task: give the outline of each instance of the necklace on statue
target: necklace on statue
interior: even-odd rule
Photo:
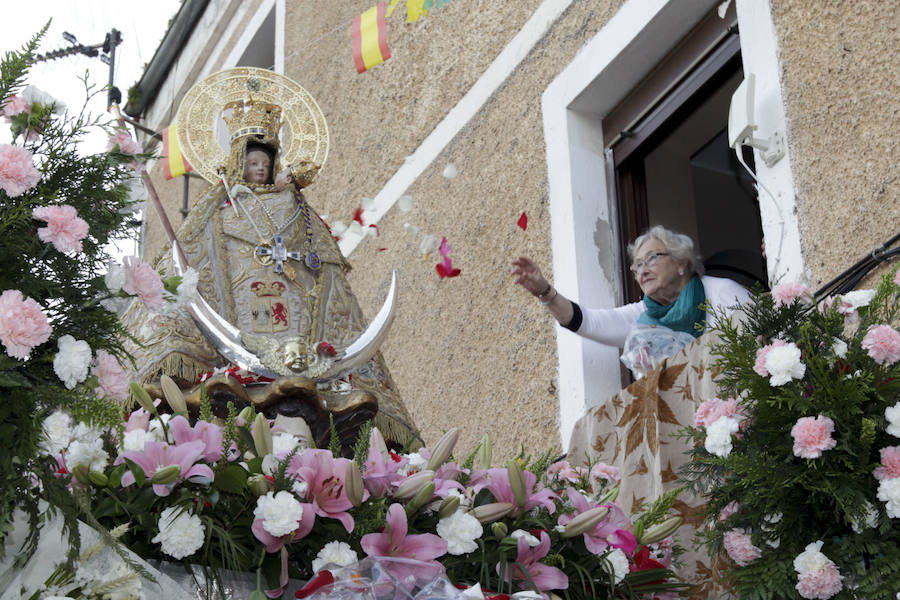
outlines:
[[[236,186],[232,193],[236,201],[239,196],[248,195],[253,198],[262,210],[272,235],[265,236],[252,216],[248,208],[239,203],[239,206],[243,211],[260,240],[255,249],[254,256],[261,265],[268,266],[274,263],[274,271],[279,274],[286,274],[290,279],[294,279],[293,270],[287,262],[289,258],[302,263],[311,270],[316,271],[321,267],[321,262],[316,252],[312,250],[312,221],[308,204],[294,193],[294,197],[298,204],[297,208],[291,216],[281,224],[276,226],[275,220],[265,203],[251,190],[245,186]],[[288,250],[284,243],[284,232],[302,216],[304,223],[306,236],[304,253]]]

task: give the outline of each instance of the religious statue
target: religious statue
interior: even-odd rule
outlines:
[[[369,331],[346,277],[350,268],[325,224],[307,202],[302,191],[313,180],[327,156],[328,129],[316,101],[299,84],[268,70],[238,67],[209,76],[185,94],[176,121],[182,150],[196,171],[211,182],[175,235],[175,251],[160,259],[160,270],[177,275],[189,266],[198,272],[198,301],[185,313],[151,314],[133,305],[124,318],[142,345],[132,349],[140,380],[153,397],[162,397],[158,382],[160,374],[169,374],[184,391],[191,411],[199,409],[202,382],[215,414],[223,416],[230,401],[239,409],[248,404],[270,417],[302,417],[318,447],[328,443],[332,417],[344,444],[351,443],[359,426],[371,417],[385,436],[401,447],[419,438],[381,356],[373,351],[348,373],[335,368],[349,347]],[[228,152],[216,141],[225,123],[228,134]]]

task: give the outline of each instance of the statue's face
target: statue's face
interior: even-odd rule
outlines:
[[[265,184],[269,182],[272,165],[272,161],[267,153],[261,150],[252,150],[246,154],[244,173],[243,176],[246,183],[261,184]]]

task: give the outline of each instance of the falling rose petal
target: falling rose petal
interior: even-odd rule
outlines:
[[[450,179],[454,178],[458,174],[458,170],[452,163],[448,163],[445,167],[443,171],[443,177]]]
[[[346,224],[341,221],[335,221],[331,227],[331,231],[334,236],[339,236],[346,232],[348,228]]]
[[[376,249],[377,252],[382,252],[387,250],[389,249],[385,247],[381,247]]]
[[[526,212],[523,212],[519,218],[517,222],[517,224],[523,231],[528,229],[527,228],[527,217]]]
[[[441,279],[446,278],[452,278],[458,276],[461,272],[461,270],[457,268],[453,268],[448,272],[445,267],[442,263],[438,263],[435,267],[438,274]]]
[[[397,204],[398,208],[403,212],[409,212],[412,207],[412,197],[409,195],[403,195],[398,199]]]
[[[372,237],[377,237],[379,234],[379,232],[376,224],[371,224],[366,228],[365,233],[366,235]]]
[[[359,222],[354,220],[349,226],[346,231],[359,236],[364,236],[365,234],[361,225]]]
[[[461,273],[460,269],[453,267],[450,257],[450,248],[445,237],[440,241],[439,252],[443,260],[436,265],[436,270],[440,278],[442,279],[446,277],[450,278],[458,276]]]
[[[423,238],[421,242],[419,247],[420,251],[427,255],[431,253],[435,252],[439,249],[440,243],[438,239],[434,235],[426,234]]]
[[[405,231],[414,235],[416,235],[420,232],[419,228],[409,223],[405,223],[404,226]]]
[[[370,198],[363,198],[361,204],[361,208],[366,211],[371,211],[375,210],[375,203],[374,199]]]
[[[363,225],[364,224],[362,218],[362,208],[360,207],[361,208],[357,208],[355,212],[353,217],[353,221],[357,222],[361,225]]]
[[[410,164],[415,160],[413,155],[409,155],[405,157],[404,162],[406,164]]]

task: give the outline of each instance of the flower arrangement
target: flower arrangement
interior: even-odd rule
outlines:
[[[567,598],[645,597],[684,590],[671,571],[672,547],[670,536],[680,524],[680,517],[666,518],[676,495],[670,493],[633,522],[615,502],[619,472],[605,464],[575,470],[563,461],[551,465],[547,455],[531,461],[519,456],[502,468],[490,468],[492,450],[488,436],[461,465],[451,458],[459,431],[450,430],[433,447],[402,455],[388,449],[379,431],[366,426],[356,445],[353,459],[339,456],[340,446],[330,449],[306,448],[301,438],[272,423],[249,407],[237,415],[232,407],[225,423],[216,424],[206,401],[192,424],[177,386],[165,377],[162,385],[174,414],[162,413],[137,384],[130,387],[143,406],[132,412],[125,422],[101,431],[56,411],[45,420],[42,453],[52,458],[56,475],[90,506],[87,513],[102,530],[124,531],[119,540],[144,559],[182,560],[214,569],[261,571],[261,590],[269,597],[282,597],[289,579],[312,579],[310,593],[318,589],[322,578],[363,559],[384,560],[392,580],[403,582],[417,569],[430,568],[462,587],[475,586],[507,595],[528,591],[546,596],[551,592]]]
[[[900,277],[896,266],[876,290],[859,290],[815,304],[807,287],[795,284],[776,286],[771,295],[760,295],[743,307],[747,318],[741,326],[727,322],[720,326],[721,343],[716,347],[721,373],[718,398],[705,400],[698,409],[694,426],[684,433],[695,443],[691,461],[680,473],[691,487],[707,496],[707,530],[701,537],[712,553],[723,552],[722,583],[742,598],[857,598],[894,600],[900,587],[900,391],[900,334],[896,327],[900,311]]]

